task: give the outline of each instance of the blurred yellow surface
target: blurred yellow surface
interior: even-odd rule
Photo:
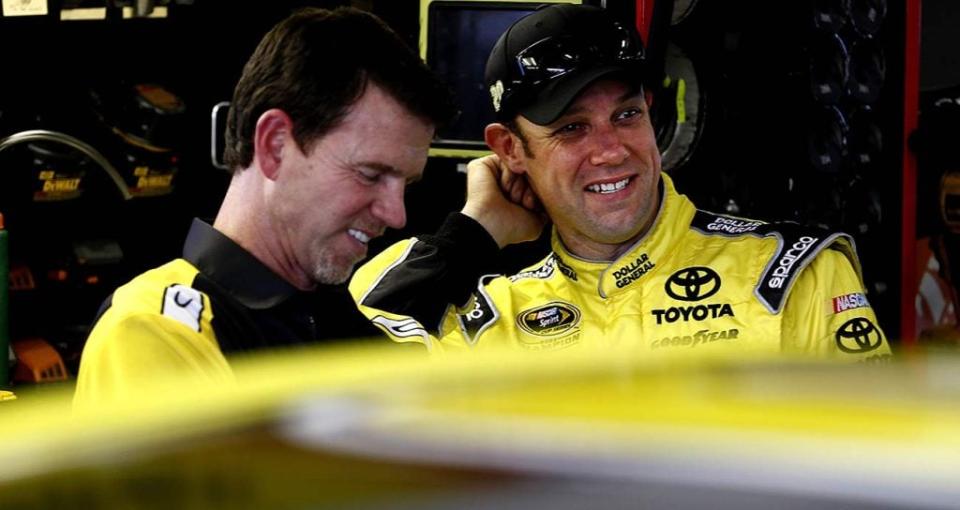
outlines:
[[[204,387],[178,377],[161,381],[141,397],[115,406],[71,412],[69,391],[42,395],[0,407],[0,505],[73,506],[63,502],[85,501],[84,508],[141,507],[152,497],[178,508],[449,507],[468,502],[475,508],[574,508],[583,503],[631,506],[653,496],[679,507],[769,507],[767,497],[793,508],[950,508],[960,497],[960,361],[947,357],[906,364],[855,366],[783,360],[650,362],[628,352],[546,356],[499,355],[429,358],[417,351],[389,345],[290,351],[235,360],[236,386]]]

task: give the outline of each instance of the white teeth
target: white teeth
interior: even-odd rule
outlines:
[[[366,244],[370,241],[370,237],[358,230],[352,229],[348,229],[348,234],[350,235],[362,243]]]
[[[629,178],[621,180],[615,183],[608,183],[596,184],[588,186],[586,190],[603,194],[611,193],[624,189],[629,182]]]

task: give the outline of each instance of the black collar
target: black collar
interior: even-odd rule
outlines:
[[[271,308],[281,303],[298,292],[295,287],[272,271],[259,260],[234,241],[205,222],[195,218],[192,224],[183,247],[183,257],[195,266],[206,276],[245,306],[252,309],[264,309]]]

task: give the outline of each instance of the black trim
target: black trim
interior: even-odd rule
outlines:
[[[495,265],[499,247],[491,236],[478,222],[460,213],[451,213],[435,235],[426,235],[415,241],[405,259],[396,266],[388,270],[362,300],[363,305],[388,312],[412,317],[423,325],[439,325],[448,305],[461,305],[467,302],[480,277],[490,272]]]
[[[183,248],[183,257],[230,295],[246,306],[252,309],[265,309],[274,307],[298,292],[295,287],[275,273],[237,243],[202,220],[194,219]]]
[[[802,269],[808,265],[821,251],[839,241],[844,240],[852,247],[854,242],[851,236],[814,227],[801,225],[793,222],[766,223],[761,221],[729,216],[698,210],[691,222],[692,228],[706,235],[718,235],[728,237],[738,237],[746,235],[761,237],[777,237],[779,241],[778,249],[768,263],[755,288],[755,294],[771,313],[779,313],[784,305],[789,290]],[[851,259],[854,263],[855,268],[859,274],[854,254]],[[842,250],[850,258],[852,253]]]
[[[479,334],[499,318],[499,314],[494,305],[487,298],[486,294],[479,290],[474,295],[474,307],[465,313],[457,315],[460,326],[468,344],[472,346],[476,344]],[[487,282],[488,278],[480,278],[478,289],[482,289]]]
[[[92,331],[94,327],[100,319],[107,311],[112,305],[112,301],[114,293],[109,294],[101,304],[90,326],[90,331]],[[161,307],[162,309],[162,302]]]
[[[212,318],[211,323],[217,342],[222,352],[226,355],[270,346],[260,327],[252,316],[253,311],[244,307],[229,295],[212,280],[201,273],[197,273],[191,287],[207,295],[211,305]]]

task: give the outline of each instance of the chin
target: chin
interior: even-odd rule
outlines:
[[[352,267],[347,270],[339,270],[327,268],[323,268],[315,272],[314,278],[317,283],[325,285],[336,285],[344,283],[349,280],[352,273]]]
[[[639,220],[631,219],[632,220],[605,224],[602,223],[595,226],[596,236],[598,240],[607,244],[620,244],[634,240],[641,234],[642,230],[639,226],[641,222]]]
[[[345,283],[352,275],[356,262],[350,262],[325,260],[317,264],[313,272],[315,281],[320,284],[331,285],[335,285]]]
[[[336,250],[326,246],[312,253],[309,259],[311,263],[312,275],[313,279],[316,283],[328,285],[334,285],[343,283],[349,280],[352,275],[354,267],[362,258],[344,251]]]

